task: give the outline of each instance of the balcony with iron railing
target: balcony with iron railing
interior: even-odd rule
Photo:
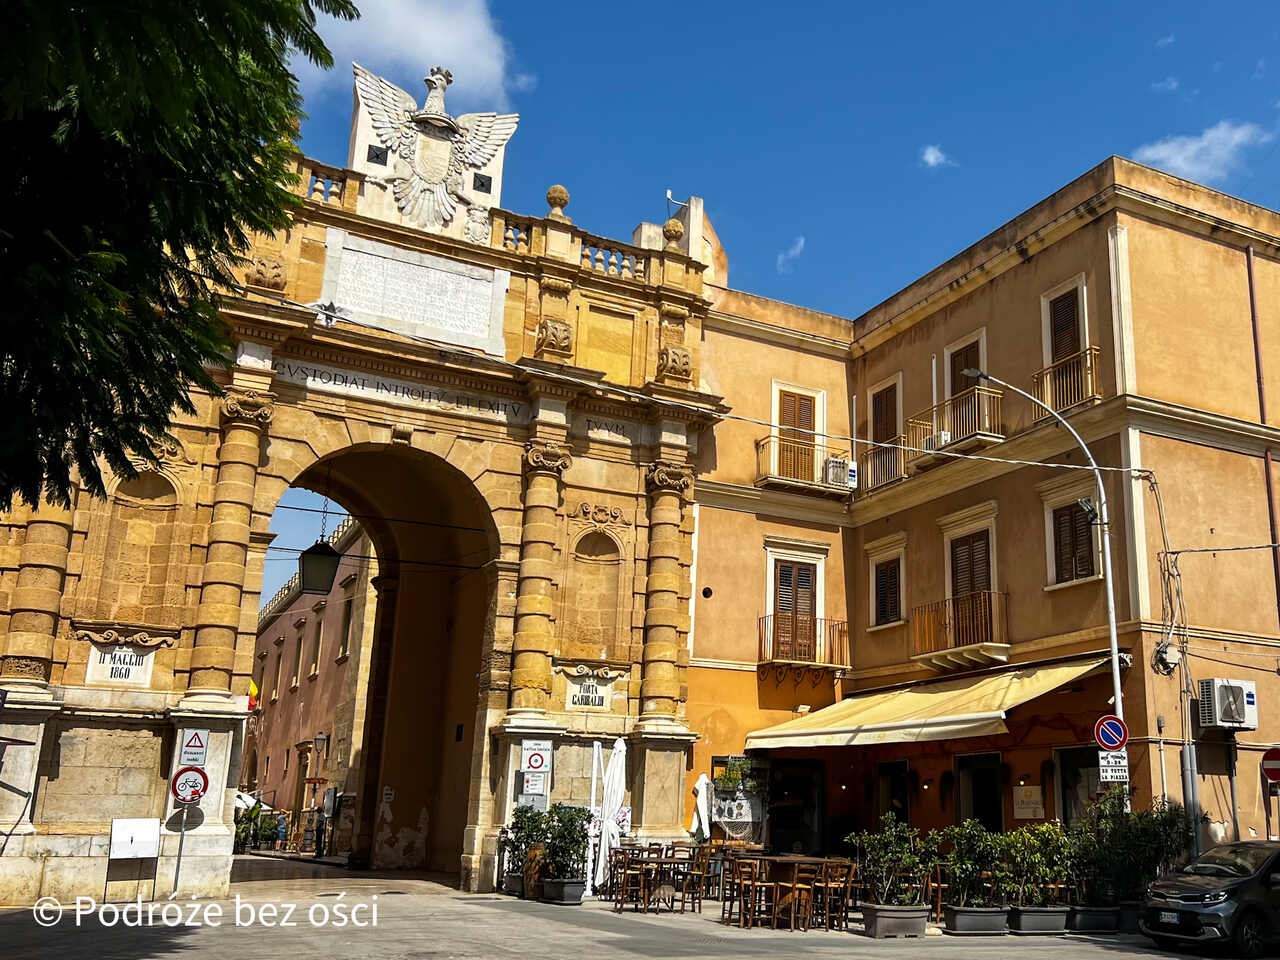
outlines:
[[[975,386],[953,396],[909,418],[907,422],[907,446],[914,449],[907,453],[907,468],[916,471],[941,459],[938,452],[945,450],[963,452],[1001,442],[1005,437],[1002,410],[1002,394],[1000,390],[984,386]]]
[[[1064,358],[1033,374],[1031,394],[1038,400],[1053,410],[1060,413],[1074,407],[1099,400],[1101,396],[1096,375],[1100,352],[1099,346],[1091,346],[1080,352]],[[1049,418],[1050,414],[1037,406],[1033,412],[1033,418],[1036,422]]]
[[[907,477],[906,463],[905,435],[897,435],[882,446],[870,446],[859,456],[859,485],[863,493],[868,493]]]
[[[937,670],[949,670],[1007,661],[1009,653],[1006,595],[995,591],[978,591],[913,607],[911,615],[911,659],[925,663]]]
[[[760,439],[756,444],[757,462],[756,487],[776,487],[845,498],[851,493],[850,455],[848,450],[831,447],[806,439],[794,439],[771,435]]]
[[[781,612],[759,618],[759,666],[778,668],[780,677],[787,668],[794,668],[836,672],[849,669],[851,665],[851,653],[847,621],[816,617],[809,615]]]

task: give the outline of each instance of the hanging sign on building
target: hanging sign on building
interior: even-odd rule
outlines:
[[[521,742],[521,772],[538,772],[549,773],[552,765],[552,741],[548,739],[528,739]]]
[[[1129,770],[1127,750],[1099,750],[1099,782],[1106,783],[1129,782]]]

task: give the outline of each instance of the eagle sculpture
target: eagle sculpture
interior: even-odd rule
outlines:
[[[444,94],[453,77],[449,71],[435,66],[424,80],[430,91],[420,111],[413,97],[401,88],[354,63],[355,83],[376,135],[394,158],[392,175],[381,182],[389,183],[402,216],[423,228],[437,230],[452,220],[458,205],[470,203],[459,191],[466,170],[477,170],[488,164],[516,131],[519,114],[473,113],[454,118],[445,111]]]

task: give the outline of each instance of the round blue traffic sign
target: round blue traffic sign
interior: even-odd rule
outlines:
[[[1129,736],[1128,728],[1123,720],[1113,715],[1105,715],[1098,719],[1094,729],[1095,740],[1101,748],[1110,751],[1117,751],[1123,749],[1127,743]]]

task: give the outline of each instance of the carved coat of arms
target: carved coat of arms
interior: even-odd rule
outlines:
[[[445,111],[444,94],[452,79],[450,71],[435,66],[424,80],[430,91],[420,111],[413,97],[401,88],[353,63],[355,82],[376,134],[391,156],[393,174],[385,180],[392,188],[399,211],[409,222],[433,231],[452,221],[458,206],[470,203],[460,192],[463,175],[487,165],[516,131],[519,114],[473,113],[454,118]]]

